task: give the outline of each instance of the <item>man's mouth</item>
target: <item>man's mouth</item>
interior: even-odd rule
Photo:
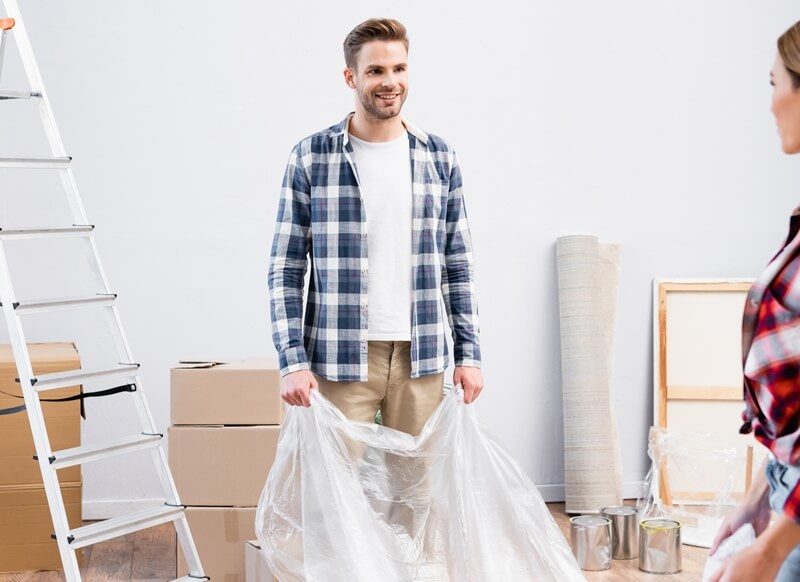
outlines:
[[[383,101],[389,103],[395,100],[399,95],[399,93],[388,93],[384,94],[377,94],[377,97]]]

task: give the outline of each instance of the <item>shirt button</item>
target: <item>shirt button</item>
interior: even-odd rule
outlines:
[[[758,303],[755,299],[751,299],[750,302],[751,306],[755,307],[759,304]]]
[[[367,237],[367,233],[362,233],[362,238],[366,238]]]
[[[366,304],[362,304],[361,307],[362,309],[366,309],[367,307],[367,305]]]

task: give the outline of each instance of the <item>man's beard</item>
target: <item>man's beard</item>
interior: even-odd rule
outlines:
[[[362,106],[368,114],[377,119],[389,119],[400,114],[405,98],[405,92],[400,90],[397,98],[398,104],[391,107],[382,107],[376,101],[381,98],[363,92],[358,89],[357,94]]]

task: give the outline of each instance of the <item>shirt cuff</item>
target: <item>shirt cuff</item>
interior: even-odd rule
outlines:
[[[454,344],[453,354],[454,364],[456,366],[466,366],[480,368],[481,364],[481,352],[479,344],[476,342],[462,342]]]
[[[281,377],[293,372],[300,370],[307,370],[310,368],[305,350],[305,349],[301,347],[291,348],[283,352],[279,356],[279,362]]]
[[[479,368],[482,366],[480,360],[464,358],[461,359],[456,361],[454,365],[457,367],[459,366]]]

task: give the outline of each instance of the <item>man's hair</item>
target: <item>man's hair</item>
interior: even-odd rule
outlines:
[[[357,60],[358,55],[363,45],[369,42],[377,40],[384,41],[403,41],[407,52],[409,47],[409,43],[404,25],[393,19],[381,19],[373,18],[362,22],[349,32],[344,41],[343,45],[346,67],[356,70]]]
[[[790,76],[794,90],[800,88],[800,22],[796,23],[784,33],[781,36],[778,40],[778,51],[783,62]]]

